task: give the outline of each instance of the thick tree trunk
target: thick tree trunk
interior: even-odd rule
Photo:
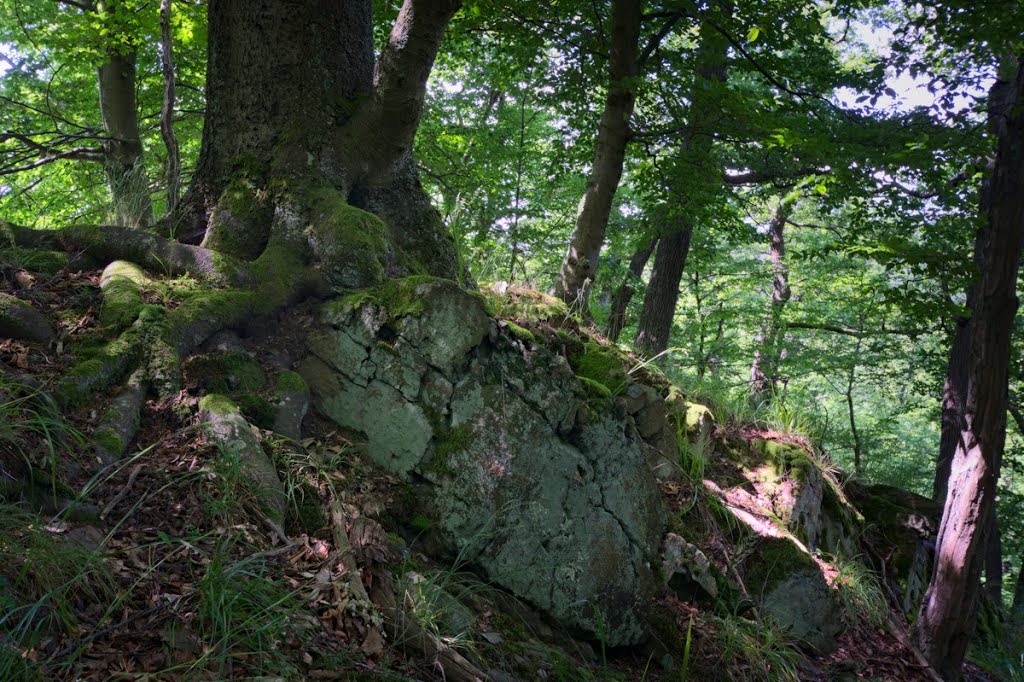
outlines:
[[[136,55],[134,50],[126,52],[110,50],[107,61],[99,67],[98,74],[100,111],[103,127],[108,137],[104,145],[103,167],[111,190],[113,205],[113,220],[115,224],[134,228],[147,227],[153,224],[153,212],[137,119],[137,109],[135,93],[136,81]],[[97,9],[102,13],[114,12],[114,1],[100,2]]]
[[[635,292],[634,283],[640,281],[644,270],[659,240],[659,236],[655,236],[649,239],[638,249],[631,256],[627,274],[623,281],[613,294],[610,312],[606,330],[607,338],[616,343],[627,322],[626,318],[627,310]]]
[[[648,357],[656,356],[668,348],[679,292],[680,284],[690,246],[693,229],[693,223],[686,220],[675,230],[662,236],[655,258],[652,274],[645,296],[635,344],[636,349]]]
[[[595,277],[600,251],[604,241],[613,201],[622,174],[630,121],[635,101],[636,84],[630,81],[638,76],[637,54],[641,20],[641,3],[637,0],[613,0],[612,46],[609,64],[609,85],[595,148],[594,158],[574,230],[553,293],[578,311],[587,312],[590,285]]]
[[[792,207],[793,197],[784,197],[779,203],[769,224],[769,252],[772,269],[772,287],[768,307],[756,340],[751,372],[750,389],[751,402],[756,406],[769,402],[775,392],[779,361],[779,345],[783,328],[782,317],[785,307],[792,294],[788,283],[789,271],[784,259],[785,253],[785,226]]]
[[[419,273],[455,278],[460,275],[453,244],[421,185],[411,151],[422,107],[427,79],[448,22],[459,6],[458,0],[406,0],[379,60],[373,54],[370,0],[297,2],[211,0],[208,11],[210,23],[207,114],[196,176],[181,205],[176,221],[179,237],[250,260],[257,257],[269,243],[284,244],[332,272],[335,287],[366,286],[386,276]],[[373,214],[385,224],[382,235],[373,221],[366,223],[357,208]]]
[[[997,80],[990,93],[990,114],[998,142],[998,151],[986,202],[986,224],[977,232],[976,259],[982,266],[975,297],[967,379],[964,425],[953,460],[945,507],[938,535],[935,568],[918,617],[918,639],[925,656],[945,679],[959,679],[962,662],[974,629],[986,527],[992,511],[1004,443],[1011,332],[1017,307],[1016,288],[1021,233],[1024,217],[1024,61],[1016,59],[1012,79]]]

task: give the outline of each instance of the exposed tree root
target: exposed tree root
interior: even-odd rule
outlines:
[[[127,447],[135,435],[139,427],[141,409],[146,396],[147,385],[144,379],[136,372],[126,383],[121,392],[116,395],[108,406],[93,434],[96,455],[100,464],[105,466],[115,463],[125,454]]]
[[[203,424],[203,431],[220,446],[224,456],[237,457],[240,470],[256,500],[258,511],[275,525],[271,529],[288,545],[290,541],[281,529],[287,510],[287,500],[284,487],[279,478],[275,467],[257,439],[251,426],[241,414],[237,406],[225,396],[213,394],[204,397],[200,403],[199,419]]]
[[[57,249],[72,253],[81,252],[102,263],[117,259],[135,262],[148,271],[173,275],[191,275],[219,285],[247,286],[252,283],[252,275],[243,263],[234,258],[205,248],[183,244],[140,230],[114,226],[96,225],[75,225],[56,230],[37,230],[0,220],[0,236],[14,245],[26,248]]]

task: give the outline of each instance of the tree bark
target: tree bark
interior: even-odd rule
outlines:
[[[645,296],[635,343],[636,350],[649,357],[657,356],[668,348],[679,292],[680,284],[690,246],[694,224],[685,218],[675,230],[662,236],[657,251],[651,277]]]
[[[617,342],[622,330],[626,325],[626,318],[627,310],[635,292],[634,283],[640,281],[644,270],[659,240],[659,235],[655,236],[645,240],[644,244],[634,252],[630,259],[628,273],[614,293],[612,299],[611,308],[606,330],[607,337],[613,342]]]
[[[961,318],[958,322],[958,326],[950,352],[950,360],[943,388],[940,443],[933,486],[933,499],[938,502],[944,502],[953,459],[964,427],[964,409],[967,391],[967,369],[969,357],[971,331],[973,326],[970,318]],[[973,291],[968,297],[968,306],[972,307]]]
[[[681,279],[689,249],[694,227],[691,208],[674,231],[664,236],[658,248],[651,280],[646,292],[635,346],[638,351],[648,356],[656,356],[668,348]],[[697,59],[697,75],[690,89],[689,119],[696,129],[711,123],[717,114],[717,98],[712,85],[726,81],[727,40],[713,27],[714,21],[703,21],[700,30],[700,49]],[[715,185],[721,185],[721,167],[711,168],[713,141],[711,136],[686,139],[680,150],[680,163],[705,169],[707,181]],[[732,5],[728,1],[712,5],[707,11],[732,13]],[[669,187],[671,194],[678,190]],[[676,213],[684,213],[677,208]]]
[[[160,119],[160,129],[167,153],[167,160],[165,172],[166,182],[166,202],[165,213],[172,217],[179,202],[181,178],[179,145],[174,131],[173,120],[175,101],[175,79],[173,55],[173,41],[171,29],[172,0],[161,0],[160,11],[161,45],[161,63],[164,87]]]
[[[588,309],[589,290],[596,273],[600,253],[605,237],[613,201],[623,170],[629,125],[635,102],[636,86],[633,81],[639,74],[637,55],[641,20],[641,3],[637,0],[613,0],[612,47],[609,62],[609,85],[595,148],[594,158],[574,230],[553,293],[575,309],[585,313]]]
[[[1006,80],[1002,73],[990,92],[990,118],[999,144],[986,200],[986,222],[978,231],[975,248],[976,260],[982,265],[975,295],[968,367],[964,423],[953,459],[944,511],[938,534],[935,568],[918,617],[918,640],[927,659],[945,679],[959,679],[961,667],[974,628],[979,591],[979,577],[987,525],[992,512],[1005,437],[1008,375],[1012,326],[1017,307],[1016,287],[1021,236],[1024,216],[1024,60],[1016,58],[1012,77]]]
[[[365,286],[382,277],[416,273],[458,278],[460,274],[453,243],[420,183],[411,150],[423,103],[427,79],[448,22],[459,6],[458,0],[406,0],[379,60],[374,60],[370,0],[292,2],[211,0],[208,11],[210,28],[207,83],[208,103],[197,173],[176,215],[179,238],[246,259],[255,259],[269,243],[284,243],[338,275],[338,287]],[[386,245],[364,225],[344,226],[359,219],[352,208],[371,212],[385,224]],[[372,249],[370,277],[346,273]],[[322,232],[331,221],[345,223],[330,228],[347,232],[330,236]],[[333,247],[332,237],[343,238]]]
[[[858,338],[857,340],[853,363],[850,368],[846,392],[846,397],[848,409],[848,416],[853,440],[854,460],[854,471],[859,477],[862,473],[862,467],[863,449],[860,434],[857,428],[853,396],[853,391],[855,379],[855,373],[859,355],[862,339]]]
[[[783,328],[782,317],[785,307],[792,295],[788,282],[788,267],[784,261],[785,251],[785,225],[792,208],[793,196],[788,196],[781,199],[769,224],[769,252],[772,269],[772,292],[769,298],[769,304],[756,340],[750,380],[750,401],[755,405],[765,404],[771,400],[776,387],[779,359],[779,346]]]
[[[120,47],[108,51],[108,60],[98,68],[99,98],[100,110],[103,127],[108,137],[104,144],[103,166],[112,195],[113,211],[112,219],[116,224],[134,228],[149,227],[153,222],[153,212],[138,125],[135,91],[136,83],[136,54],[134,49],[126,51]],[[111,15],[115,10],[114,0],[98,3],[97,9],[102,16]]]
[[[1012,611],[1015,618],[1019,621],[1024,620],[1024,561],[1022,561],[1019,569],[1015,586]]]

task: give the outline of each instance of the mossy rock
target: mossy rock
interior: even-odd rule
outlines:
[[[392,322],[404,317],[420,315],[426,311],[428,300],[417,291],[421,286],[447,282],[447,280],[421,275],[390,280],[378,286],[364,289],[342,297],[325,305],[329,317],[346,316],[349,309],[359,309],[370,304],[385,313]]]
[[[820,654],[830,653],[836,647],[836,637],[842,628],[839,606],[820,569],[811,557],[787,537],[762,537],[745,561],[745,584],[751,595],[758,599],[762,610],[795,639],[814,652]]]
[[[260,428],[268,430],[273,428],[276,411],[274,405],[267,399],[255,394],[245,394],[238,397],[236,402],[243,415],[250,423]]]
[[[68,267],[71,261],[70,255],[66,252],[45,250],[13,248],[0,249],[0,262],[8,263],[33,273],[48,275],[52,275]]]
[[[613,396],[618,395],[623,392],[630,382],[625,369],[626,359],[612,348],[591,341],[586,343],[581,351],[572,355],[568,360],[578,378],[589,380],[604,387]]]
[[[221,393],[236,393],[241,394],[262,390],[267,384],[266,376],[260,364],[251,356],[243,352],[228,352],[224,353],[212,353],[191,358],[186,363],[186,371],[196,379],[201,389]]]
[[[28,303],[8,294],[0,293],[0,338],[9,338],[47,343],[54,339],[54,332],[47,318]]]
[[[567,305],[561,300],[538,291],[522,287],[510,286],[503,283],[496,283],[482,288],[482,293],[488,299],[490,312],[497,317],[547,323],[556,326],[572,319]]]

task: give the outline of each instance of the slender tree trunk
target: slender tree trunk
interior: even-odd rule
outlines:
[[[643,246],[636,250],[631,257],[627,274],[620,285],[615,291],[612,298],[611,309],[607,325],[606,334],[611,341],[616,342],[627,322],[626,318],[627,310],[635,292],[634,283],[640,281],[644,270],[659,240],[659,236],[655,235],[645,241]]]
[[[164,87],[160,119],[161,134],[167,151],[166,178],[166,214],[171,217],[175,212],[180,196],[181,173],[179,145],[174,131],[173,120],[175,101],[175,79],[173,55],[173,44],[171,28],[172,0],[161,0],[160,11],[161,43],[161,62]]]
[[[635,345],[638,351],[649,356],[655,356],[668,348],[681,279],[689,249],[694,227],[692,215],[694,206],[690,206],[674,231],[664,236],[658,248],[651,280],[647,289]],[[699,128],[712,125],[717,114],[718,98],[713,85],[725,82],[728,43],[714,27],[712,21],[704,21],[700,30],[700,49],[697,59],[697,75],[690,89],[689,119],[692,126]],[[712,162],[713,137],[701,136],[688,139],[681,149],[679,163],[705,169],[707,181],[717,184],[721,183],[721,168]],[[706,11],[732,13],[731,3],[721,3]]]
[[[460,278],[453,242],[420,182],[411,151],[426,92],[426,82],[448,22],[460,5],[459,0],[406,0],[378,60],[373,56],[371,0],[291,2],[276,0],[211,0],[208,11],[210,28],[207,85],[207,112],[197,173],[175,216],[181,238],[246,259],[256,259],[269,246],[283,246],[320,265],[326,279],[335,287],[364,287],[387,277],[415,273]],[[375,215],[381,222],[372,221],[360,211]]]
[[[970,318],[958,319],[958,326],[950,352],[950,360],[943,388],[940,443],[933,486],[933,499],[938,502],[944,502],[953,459],[964,427],[964,412],[967,390],[967,370],[969,358],[972,324]],[[973,292],[969,296],[968,305],[972,306]]]
[[[104,170],[111,190],[113,205],[113,221],[118,225],[137,228],[150,226],[153,222],[153,212],[137,119],[136,89],[136,54],[134,50],[124,51],[121,47],[108,53],[108,60],[99,67],[98,74],[100,111],[103,127],[108,137],[104,145]],[[113,0],[98,3],[98,11],[104,15],[112,15],[115,9]]]
[[[1002,551],[1001,534],[996,506],[993,504],[987,523],[984,566],[985,570],[985,592],[992,604],[1001,610],[1002,606],[1002,590],[1003,586],[1002,563]]]
[[[1015,586],[1012,611],[1015,618],[1019,621],[1024,621],[1024,561],[1022,561],[1019,569]]]
[[[785,308],[791,296],[791,292],[788,282],[788,267],[784,261],[785,251],[785,225],[791,211],[793,199],[785,196],[779,203],[769,224],[769,251],[772,269],[772,288],[767,310],[755,342],[755,349],[751,372],[750,389],[751,402],[756,405],[764,404],[771,400],[775,389],[778,371],[780,338],[783,330],[782,317]]]
[[[846,395],[848,410],[849,421],[854,445],[854,470],[859,477],[862,473],[862,464],[863,452],[861,440],[859,432],[857,428],[853,397],[853,392],[856,368],[862,339],[858,337],[856,345],[855,356],[854,362],[851,366],[849,374]]]
[[[641,20],[641,3],[637,0],[613,0],[612,47],[609,62],[609,84],[595,148],[594,158],[574,230],[553,293],[570,305],[586,313],[590,286],[594,279],[610,216],[613,200],[622,174],[631,115],[634,107],[638,72],[637,54]]]
[[[656,253],[652,274],[645,296],[635,343],[636,350],[649,357],[657,356],[668,348],[679,292],[680,284],[690,246],[693,229],[693,222],[685,221],[676,229],[662,236]]]
[[[938,536],[935,568],[918,617],[918,640],[927,659],[945,679],[959,679],[962,662],[974,630],[985,532],[993,507],[1005,437],[1008,375],[1012,326],[1017,307],[1016,290],[1018,263],[1024,212],[1024,61],[1016,58],[1012,78],[1003,80],[1002,74],[990,92],[990,117],[999,145],[986,200],[986,222],[978,231],[975,248],[976,260],[982,265],[976,291],[968,366],[964,424],[951,467],[947,496]]]

